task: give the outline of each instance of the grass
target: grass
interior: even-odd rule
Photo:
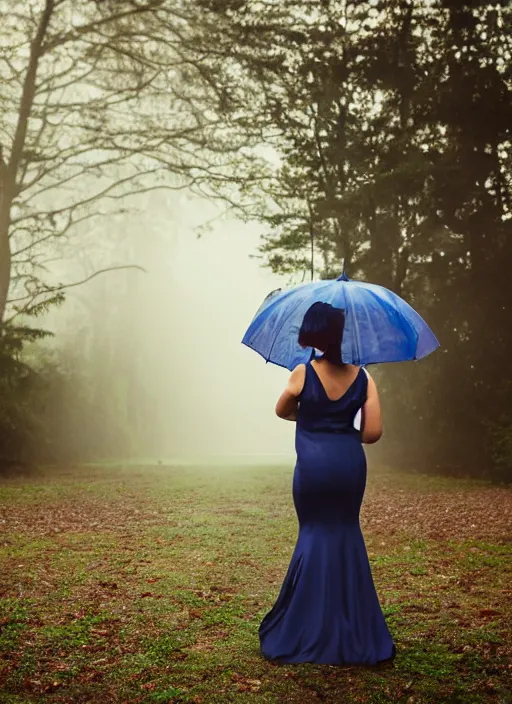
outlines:
[[[258,625],[276,598],[297,537],[297,523],[291,496],[292,467],[143,467],[106,464],[60,470],[45,468],[31,477],[3,479],[0,484],[0,703],[94,702],[127,704],[236,702],[247,700],[264,703],[325,701],[344,703],[512,703],[510,533],[511,489],[467,480],[370,470],[360,519],[377,590],[398,653],[394,663],[371,668],[273,664],[264,660],[259,653]]]

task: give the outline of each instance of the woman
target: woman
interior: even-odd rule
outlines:
[[[366,484],[367,469],[363,443],[374,443],[382,436],[382,427],[379,399],[375,383],[364,368],[342,363],[341,342],[344,324],[344,312],[326,303],[315,303],[305,314],[299,333],[299,345],[318,349],[323,355],[295,368],[276,406],[276,415],[287,420],[296,420],[296,445],[297,459],[293,481],[293,498],[299,523],[299,534],[289,567],[276,602],[260,623],[259,633],[262,655],[268,659],[286,663],[349,664],[371,665],[395,657],[396,649],[384,618],[374,585],[366,549],[359,521],[359,514]]]

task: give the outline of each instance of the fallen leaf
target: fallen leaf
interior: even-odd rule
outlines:
[[[480,609],[479,614],[482,617],[499,615],[499,612],[493,609]]]

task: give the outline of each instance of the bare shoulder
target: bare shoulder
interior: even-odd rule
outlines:
[[[373,395],[373,394],[377,394],[377,387],[375,381],[366,368],[367,367],[362,367],[366,375],[368,384],[368,392]]]
[[[363,369],[364,372],[369,382],[373,382],[373,378],[366,367],[362,366],[361,369]]]
[[[304,386],[306,370],[306,364],[300,364],[295,367],[290,376],[288,384],[288,388],[290,392],[297,396],[300,394]]]

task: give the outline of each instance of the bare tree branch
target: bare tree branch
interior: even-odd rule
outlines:
[[[261,125],[223,116],[224,91],[217,84],[217,49],[210,44],[203,6],[195,0],[183,5],[170,0],[45,0],[39,14],[32,3],[15,5],[16,18],[7,24],[7,44],[0,51],[6,74],[4,97],[0,103],[0,128],[7,162],[0,181],[0,321],[3,315],[12,270],[14,288],[29,280],[43,291],[47,288],[35,275],[56,243],[64,241],[86,221],[111,214],[132,197],[156,189],[177,190],[189,187],[234,204],[242,182],[256,183],[263,164],[240,150],[261,141]]]

